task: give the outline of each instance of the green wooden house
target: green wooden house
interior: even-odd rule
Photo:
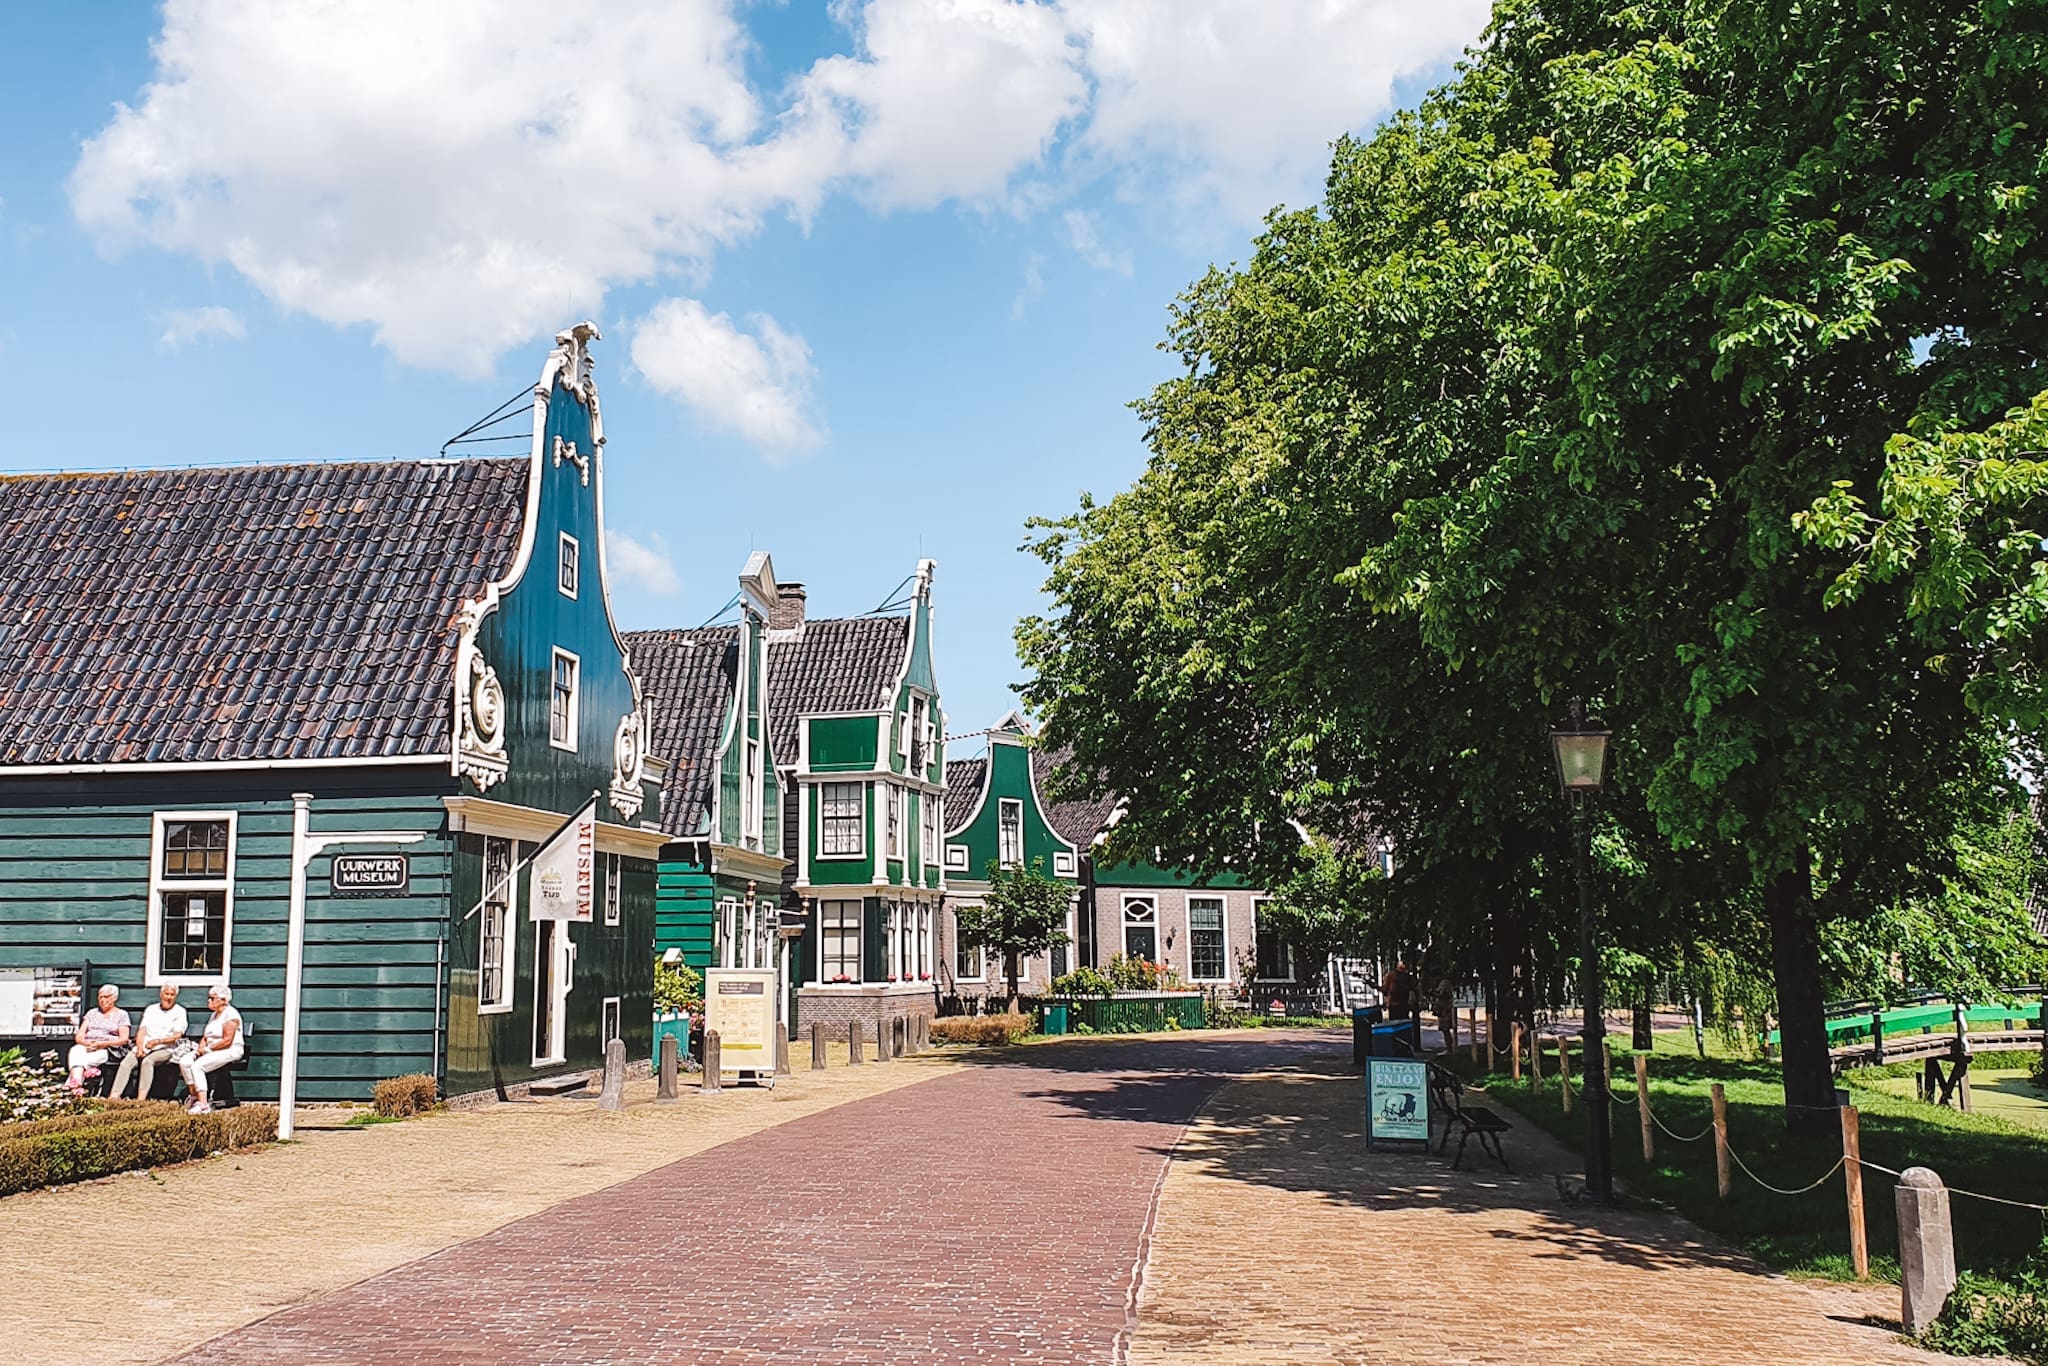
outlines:
[[[939,977],[938,947],[945,889],[940,849],[944,783],[944,719],[933,660],[933,561],[919,561],[903,599],[864,617],[808,619],[802,585],[783,584],[769,634],[771,743],[784,794],[783,851],[790,861],[783,901],[797,930],[790,965],[795,1023],[821,1022],[836,1030],[854,1021],[878,1028],[898,1018],[935,1012]]]
[[[531,447],[523,457],[272,465],[0,477],[0,973],[81,966],[138,1009],[164,981],[194,988],[228,980],[251,1037],[242,1095],[274,1098],[288,1072],[297,1098],[360,1098],[379,1077],[431,1070],[447,1094],[508,1093],[537,1078],[597,1067],[608,1034],[648,1051],[661,764],[648,756],[642,692],[609,611],[603,549],[603,433],[589,349],[597,330],[586,323],[558,336],[531,397]],[[533,920],[528,855],[596,794],[589,920]]]
[[[966,998],[1002,996],[1008,990],[1002,961],[959,934],[956,910],[961,905],[978,905],[988,888],[987,869],[992,861],[1005,868],[1036,865],[1046,874],[1071,885],[1075,891],[1066,926],[1068,944],[1022,961],[1019,982],[1024,991],[1041,992],[1076,963],[1090,961],[1078,953],[1083,928],[1081,882],[1086,847],[1060,832],[1039,792],[1028,728],[1021,715],[1013,711],[985,733],[986,753],[948,762],[944,844],[949,914],[945,917],[944,954],[950,993]]]
[[[783,968],[782,892],[789,861],[783,854],[783,800],[770,731],[768,631],[781,599],[770,556],[756,551],[740,576],[738,624],[630,633],[626,642],[646,686],[651,745],[672,764],[663,787],[661,826],[669,839],[660,853],[655,944],[659,952],[677,951],[692,967]]]

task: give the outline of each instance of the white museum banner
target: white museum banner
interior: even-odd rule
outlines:
[[[531,859],[531,919],[588,923],[593,919],[595,866],[596,801],[592,799],[541,846]]]

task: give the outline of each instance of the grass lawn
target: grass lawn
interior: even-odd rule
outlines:
[[[1731,1199],[1717,1199],[1712,1134],[1682,1144],[1658,1129],[1654,1164],[1642,1163],[1631,1061],[1617,1049],[1613,1147],[1617,1178],[1633,1196],[1666,1204],[1777,1268],[1824,1275],[1849,1274],[1844,1182],[1839,1173],[1811,1191],[1790,1197],[1765,1190],[1736,1167]],[[1848,1073],[1866,1161],[1901,1170],[1916,1165],[1932,1168],[1948,1186],[2023,1201],[2048,1202],[2048,1123],[2029,1114],[2024,1123],[1993,1113],[1962,1114],[1913,1099],[1910,1078],[1858,1071]],[[1727,1059],[1699,1060],[1685,1034],[1686,1052],[1654,1050],[1650,1070],[1652,1110],[1668,1129],[1688,1138],[1710,1128],[1712,1082],[1725,1085],[1732,1150],[1761,1179],[1786,1190],[1806,1186],[1841,1157],[1839,1139],[1796,1139],[1783,1132],[1781,1084],[1775,1064]],[[1990,1273],[2006,1271],[2041,1244],[2045,1221],[2037,1212],[1955,1196],[1952,1205],[1958,1267]],[[1490,1098],[1576,1148],[1584,1139],[1584,1106],[1562,1115],[1554,1073],[1539,1092],[1501,1076],[1484,1081]],[[1895,1275],[1896,1239],[1893,1177],[1865,1169],[1865,1209],[1871,1253],[1879,1271]]]

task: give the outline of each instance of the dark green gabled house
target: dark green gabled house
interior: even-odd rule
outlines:
[[[525,457],[306,464],[0,477],[0,977],[87,966],[91,986],[112,981],[137,1010],[163,981],[186,985],[196,1030],[206,984],[230,981],[251,1038],[243,1096],[277,1097],[286,1067],[286,1021],[296,1003],[296,1097],[361,1098],[381,1076],[431,1070],[449,1095],[508,1091],[538,1077],[599,1066],[607,1033],[648,1051],[660,764],[648,757],[641,691],[609,613],[602,546],[603,437],[585,324],[559,336],[532,397],[533,444]],[[598,819],[588,922],[531,920],[526,857],[595,793]]]
[[[656,950],[675,949],[695,969],[780,967],[781,888],[789,862],[782,854],[783,800],[770,736],[767,633],[780,598],[771,560],[765,552],[754,553],[740,577],[739,624],[631,633],[626,640],[646,684],[651,742],[672,764],[664,785],[661,826],[670,838],[659,856]]]

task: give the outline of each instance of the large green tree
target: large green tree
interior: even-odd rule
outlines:
[[[2026,398],[2048,311],[2004,307],[1966,360],[1925,342],[2009,285],[2010,263],[1977,250],[1990,161],[2015,172],[2013,104],[2038,82],[2041,7],[1994,3],[1543,4],[1502,0],[1486,39],[1452,83],[1368,139],[1340,142],[1321,209],[1274,215],[1246,267],[1210,273],[1180,301],[1168,340],[1186,368],[1141,404],[1154,457],[1134,489],[1038,533],[1056,608],[1019,632],[1051,740],[1074,747],[1076,782],[1113,785],[1133,802],[1123,838],[1209,865],[1249,846],[1254,863],[1291,857],[1283,823],[1396,833],[1410,866],[1474,887],[1534,889],[1540,921],[1555,926],[1561,819],[1541,765],[1542,734],[1568,693],[1585,694],[1618,730],[1618,784],[1607,811],[1652,865],[1701,870],[1703,931],[1761,901],[1782,1015],[1789,1117],[1833,1123],[1822,1014],[1822,927],[1935,892],[1956,872],[1954,832],[1998,770],[1979,715],[1965,705],[1972,670],[1931,654],[1899,588],[1866,577],[1853,601],[1836,586],[1857,554],[1852,532],[1802,537],[1792,519],[1836,487],[1875,487],[1888,441],[1944,392],[1991,413]],[[2029,195],[2006,195],[2002,214],[2039,211]]]

